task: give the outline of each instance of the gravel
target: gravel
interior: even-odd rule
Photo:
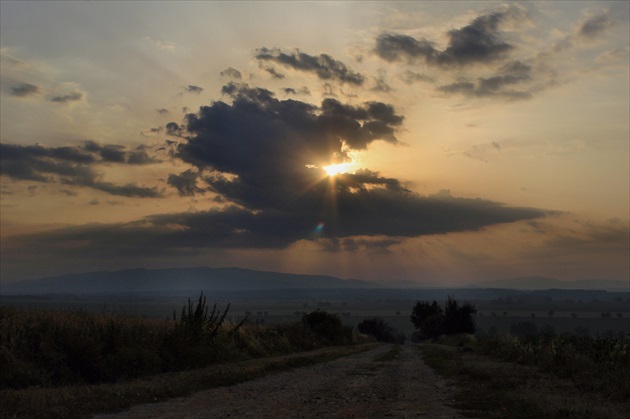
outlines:
[[[396,358],[388,361],[379,361],[378,357],[393,349],[395,345],[382,345],[374,349],[328,362],[270,375],[232,386],[215,388],[199,392],[189,396],[162,402],[136,406],[122,413],[95,416],[99,419],[120,418],[386,418],[409,418],[414,417],[437,418],[462,418],[461,414],[447,405],[453,401],[453,390],[423,362],[420,351],[413,345],[403,345]]]

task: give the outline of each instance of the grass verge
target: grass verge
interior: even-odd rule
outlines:
[[[548,372],[536,367],[494,360],[470,351],[450,346],[431,344],[423,344],[419,346],[423,354],[424,361],[441,375],[450,379],[458,390],[454,407],[469,417],[494,418],[548,418],[552,419],[567,418],[584,419],[611,418],[626,418],[630,407],[630,401],[622,402],[613,402],[599,394],[585,391],[572,381],[559,378]]]
[[[17,390],[0,390],[0,411],[5,418],[25,417],[32,418],[85,418],[97,413],[122,411],[134,405],[162,401],[166,399],[188,395],[194,392],[215,387],[231,385],[250,380],[267,374],[327,361],[373,348],[376,343],[358,345],[326,348],[283,356],[263,358],[233,363],[215,365],[200,369],[182,372],[162,374],[145,379],[109,384],[75,386],[52,388],[39,388],[33,387]]]

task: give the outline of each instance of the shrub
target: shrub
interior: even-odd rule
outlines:
[[[449,295],[444,310],[434,300],[431,304],[425,301],[418,301],[414,306],[412,311],[411,320],[415,327],[421,331],[420,336],[423,338],[430,338],[435,339],[443,334],[448,335],[452,335],[464,333],[471,334],[475,333],[475,322],[473,316],[477,311],[475,307],[469,303],[459,304],[459,302]]]
[[[396,334],[394,329],[389,325],[380,317],[371,317],[373,318],[366,319],[359,323],[357,327],[359,332],[374,337],[377,341],[396,343],[401,339]]]
[[[337,345],[348,344],[352,342],[352,327],[344,326],[338,315],[325,312],[318,309],[308,314],[304,314],[302,318],[302,323],[320,337],[330,344]]]
[[[410,318],[416,329],[421,329],[423,322],[429,317],[435,314],[442,313],[442,309],[435,300],[431,304],[425,301],[418,301],[414,306],[412,310],[412,314]]]

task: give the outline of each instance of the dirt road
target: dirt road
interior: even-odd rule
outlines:
[[[452,390],[422,361],[420,352],[414,345],[404,345],[393,360],[379,361],[379,357],[394,349],[394,345],[384,345],[368,351],[341,358],[333,361],[274,374],[228,387],[215,388],[197,393],[191,396],[158,403],[136,406],[125,412],[113,415],[99,415],[98,419],[113,418],[380,418],[386,417],[399,418],[423,417],[430,418],[462,418],[458,412],[446,405],[452,397]]]

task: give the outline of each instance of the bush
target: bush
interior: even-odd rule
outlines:
[[[320,337],[330,344],[337,345],[348,344],[352,342],[352,327],[344,326],[338,315],[328,313],[319,309],[308,314],[304,314],[302,318],[302,323]]]
[[[405,338],[404,335],[397,334],[394,328],[389,325],[380,317],[374,317],[364,320],[358,324],[358,332],[374,337],[377,340],[382,342],[399,343],[404,343]]]
[[[441,335],[472,334],[475,332],[475,322],[473,316],[477,311],[475,307],[469,303],[459,304],[459,302],[449,295],[444,310],[439,306],[435,300],[431,303],[424,301],[418,301],[414,306],[412,311],[411,320],[417,330],[419,328],[421,338],[428,338],[435,339]]]

